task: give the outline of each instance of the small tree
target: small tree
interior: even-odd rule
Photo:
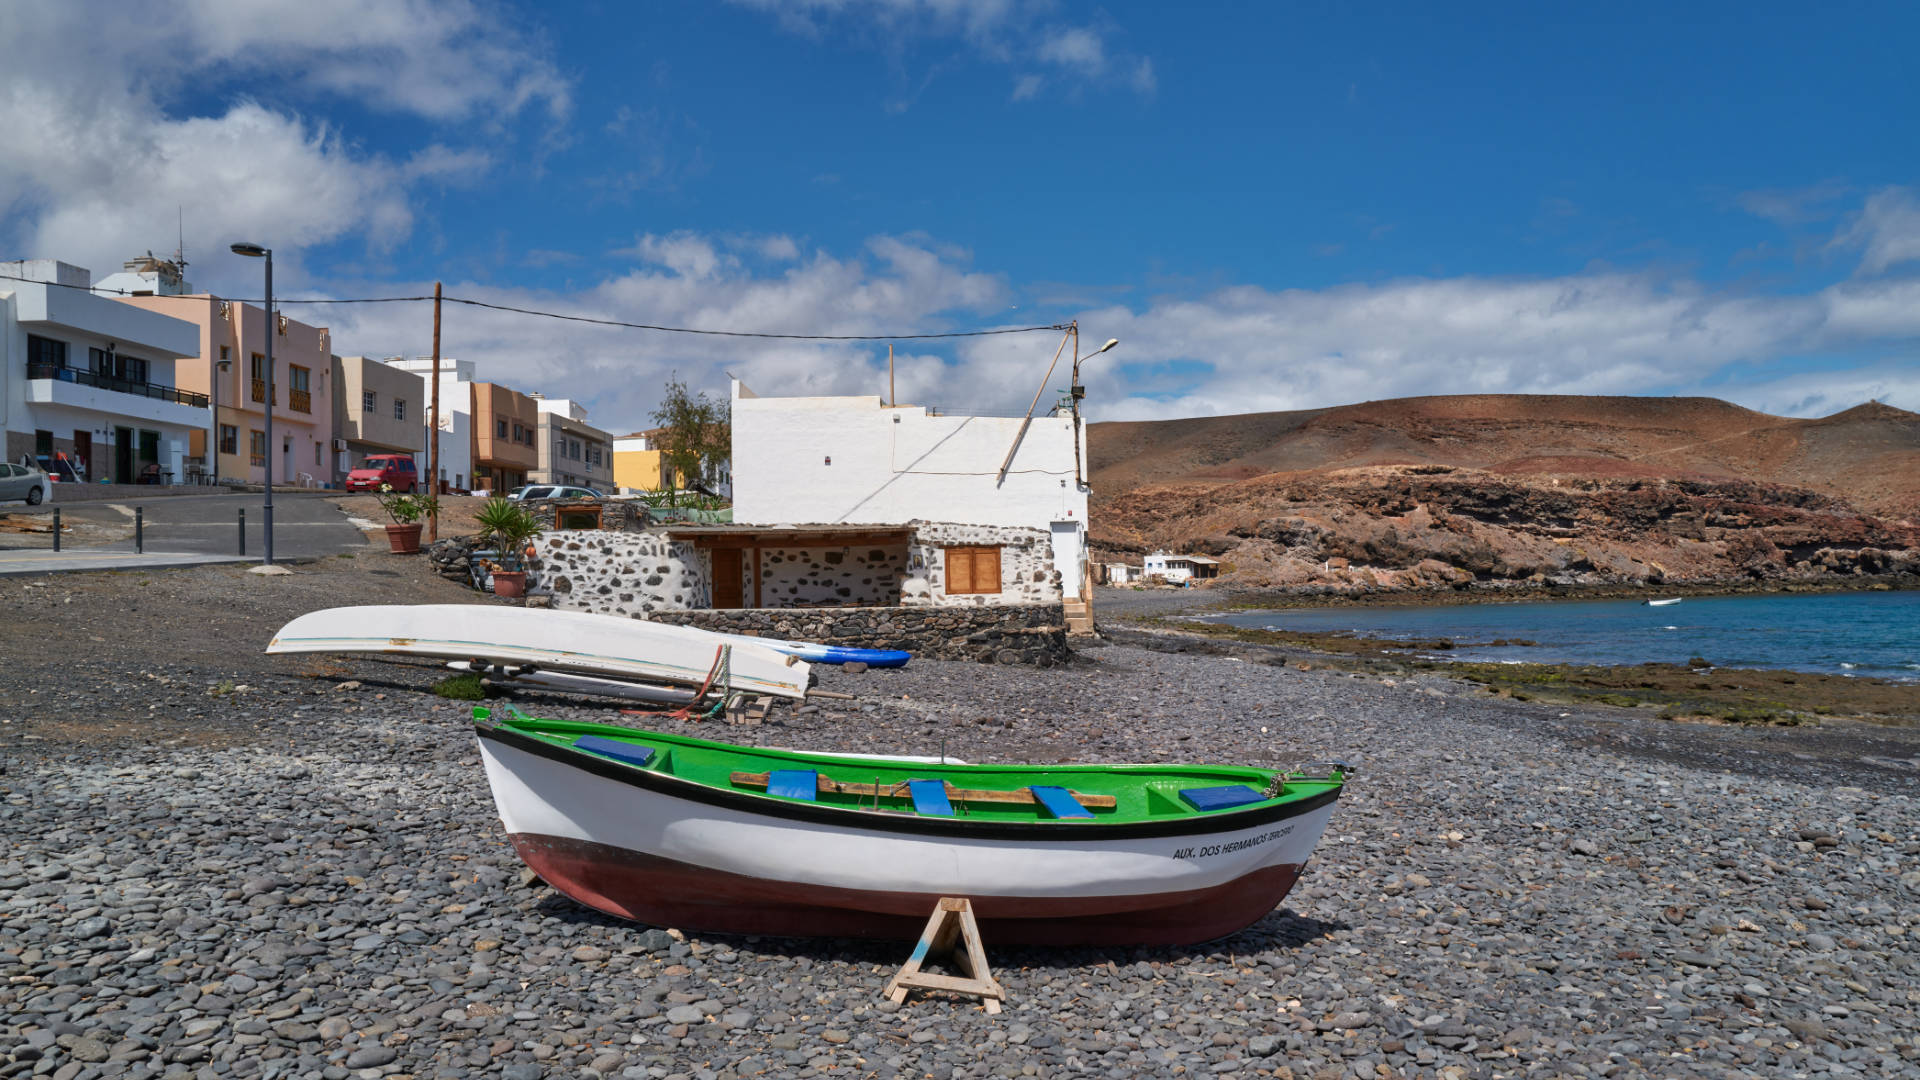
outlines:
[[[711,398],[703,391],[694,394],[676,377],[668,379],[660,404],[652,413],[652,420],[661,429],[656,442],[668,471],[681,481],[715,482],[725,471],[731,458],[730,402]]]

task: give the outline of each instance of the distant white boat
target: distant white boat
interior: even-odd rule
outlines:
[[[1683,598],[1675,597],[1673,598],[1651,599],[1644,602],[1646,606],[1652,606],[1661,607],[1675,605],[1679,604]]]

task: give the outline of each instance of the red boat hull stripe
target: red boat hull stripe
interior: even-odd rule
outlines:
[[[511,834],[518,854],[545,882],[577,901],[613,916],[684,930],[774,936],[915,939],[940,894],[873,890],[763,880],[588,841],[537,834]],[[969,896],[988,943],[1059,945],[1181,945],[1213,940],[1252,925],[1273,909],[1291,889],[1303,867],[1298,863],[1268,866],[1221,885],[1188,891],[1079,897]]]

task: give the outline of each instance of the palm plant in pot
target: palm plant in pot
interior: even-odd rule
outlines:
[[[436,513],[438,508],[437,498],[430,493],[411,492],[403,494],[396,492],[390,484],[383,484],[376,496],[384,510],[395,523],[385,527],[392,553],[417,553],[420,549],[421,520]]]
[[[530,543],[542,530],[535,516],[520,503],[500,497],[487,500],[474,517],[481,531],[479,540],[497,553],[492,574],[493,590],[496,595],[506,597],[524,596],[526,573],[524,560]]]

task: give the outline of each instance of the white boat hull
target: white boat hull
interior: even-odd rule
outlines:
[[[395,605],[334,608],[302,615],[282,627],[267,647],[267,653],[378,653],[530,665],[552,671],[648,682],[698,686],[707,678],[721,646],[730,647],[730,687],[736,691],[797,699],[805,696],[811,668],[805,662],[764,647],[729,641],[704,630],[601,615],[484,605]]]
[[[1173,944],[1206,940],[1246,927],[1272,909],[1296,879],[1333,812],[1331,799],[1288,818],[1212,831],[1203,819],[1184,834],[1119,839],[1089,834],[1085,839],[928,836],[864,826],[798,822],[697,797],[692,783],[663,777],[645,787],[591,771],[483,731],[480,750],[503,825],[524,860],[551,885],[604,912],[651,923],[728,932],[797,935],[914,937],[939,896],[967,896],[995,942]],[[655,787],[683,785],[685,795]]]

